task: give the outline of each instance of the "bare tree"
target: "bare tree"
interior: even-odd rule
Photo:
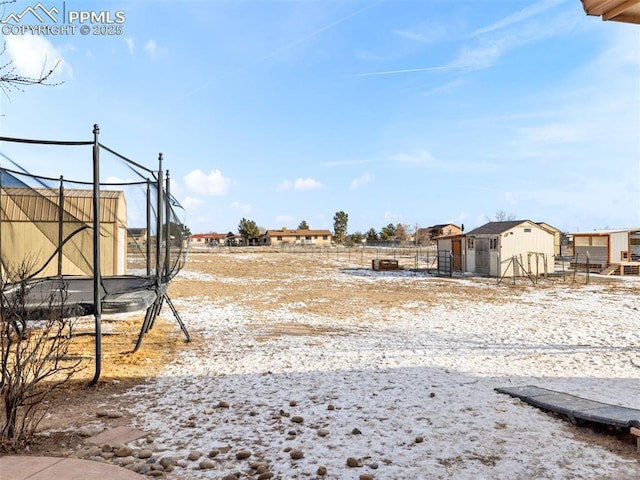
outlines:
[[[0,409],[0,450],[19,450],[30,442],[47,410],[47,399],[52,392],[67,383],[80,368],[80,360],[71,360],[67,357],[75,324],[75,318],[65,318],[66,301],[66,290],[53,290],[41,305],[31,306],[27,303],[28,281],[32,269],[28,261],[24,261],[21,265],[10,272],[5,271],[0,286],[0,396],[4,408]],[[26,323],[36,310],[46,313],[40,321]]]
[[[10,60],[0,66],[0,88],[7,97],[14,90],[22,91],[25,86],[35,85],[54,86],[59,85],[64,82],[52,82],[51,77],[60,64],[60,60],[57,61],[52,68],[46,70],[46,58],[43,64],[43,66],[39,76],[34,77],[17,74],[17,69],[12,58]],[[6,41],[4,43],[0,55],[0,59],[6,53],[7,49]]]
[[[512,221],[516,219],[516,215],[515,214],[510,212],[508,214],[506,211],[502,210],[498,210],[494,215],[493,219],[489,217],[485,217],[488,222],[495,221],[501,222],[504,221]]]

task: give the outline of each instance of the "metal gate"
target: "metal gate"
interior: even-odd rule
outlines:
[[[445,275],[452,276],[452,255],[450,250],[438,250],[438,275]]]

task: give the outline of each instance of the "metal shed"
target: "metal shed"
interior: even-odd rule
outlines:
[[[64,275],[93,275],[93,231],[92,227],[93,191],[84,189],[65,189],[62,193],[54,190],[17,187],[3,187],[0,192],[0,249],[3,269],[14,269],[25,261],[38,267],[45,266],[37,273],[37,277]],[[127,209],[124,193],[120,191],[100,191],[100,260],[102,272],[106,275],[122,275],[126,273],[127,250]]]

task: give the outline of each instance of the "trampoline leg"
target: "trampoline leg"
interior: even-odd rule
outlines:
[[[153,315],[150,323],[147,330],[151,330],[154,326],[155,320],[160,314],[162,310],[165,294],[159,298],[155,305],[154,315]]]
[[[155,301],[154,304],[147,308],[144,319],[138,339],[133,352],[137,352],[141,345],[143,337],[147,332],[149,328],[149,324],[153,315],[155,311]]]
[[[172,311],[172,312],[180,327],[186,338],[187,342],[191,342],[191,339],[189,334],[184,323],[183,322],[179,314],[173,304],[170,298],[166,293],[164,296],[166,300],[167,303]]]

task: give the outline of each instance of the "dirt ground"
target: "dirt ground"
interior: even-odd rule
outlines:
[[[169,296],[174,299],[196,296],[234,300],[256,310],[272,308],[278,303],[291,305],[299,302],[306,312],[338,318],[356,315],[365,308],[380,307],[409,302],[418,298],[421,302],[466,301],[481,296],[485,302],[509,302],[510,293],[529,286],[526,280],[492,289],[466,283],[462,289],[459,283],[445,278],[430,283],[418,282],[414,286],[386,284],[384,291],[374,284],[363,283],[362,288],[345,292],[341,285],[322,284],[313,281],[314,275],[324,269],[355,268],[370,269],[370,258],[360,258],[356,256],[300,255],[274,253],[255,254],[255,261],[238,261],[240,255],[246,256],[252,253],[219,251],[191,254],[187,267],[170,285]],[[193,342],[187,343],[169,309],[165,308],[153,328],[145,337],[140,351],[132,353],[144,317],[141,313],[123,320],[103,319],[102,372],[98,385],[89,388],[88,383],[94,374],[93,354],[95,349],[92,318],[83,319],[78,326],[71,354],[83,357],[83,369],[71,383],[50,398],[49,412],[39,428],[43,432],[48,432],[22,454],[61,456],[70,454],[87,436],[87,427],[100,415],[100,421],[107,427],[132,424],[127,409],[127,399],[122,394],[156,374],[183,349],[197,349],[201,347],[197,332],[192,332]],[[634,442],[628,435],[589,428],[571,427],[571,433],[587,442],[600,444],[608,450],[630,458],[638,458]],[[324,334],[323,330],[300,324],[289,325],[271,324],[272,335]],[[598,277],[591,280],[613,288],[638,290],[638,281],[631,285]],[[548,288],[559,280],[546,280],[539,283],[538,288]],[[400,262],[406,269],[413,266],[413,258],[404,258]],[[116,412],[105,418],[104,412]]]

